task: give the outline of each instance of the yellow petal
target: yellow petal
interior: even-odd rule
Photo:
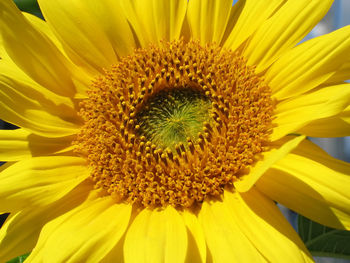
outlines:
[[[12,0],[2,0],[0,3],[0,31],[3,39],[3,43],[8,54],[15,63],[30,77],[43,86],[60,95],[72,97],[75,92],[75,88],[71,74],[68,69],[68,62],[55,45],[45,36],[34,28],[16,7]]]
[[[285,218],[273,201],[263,195],[255,189],[251,189],[249,192],[243,193],[234,192],[234,193],[226,191],[224,194],[224,201],[230,209],[235,222],[243,233],[260,252],[268,262],[280,262],[281,258],[284,258],[283,262],[305,262],[304,257],[309,258],[308,262],[313,262],[312,259],[300,238],[290,224]]]
[[[122,263],[126,262],[124,260],[123,246],[125,238],[125,232],[124,235],[119,241],[112,249],[100,262],[101,263]],[[132,216],[131,217],[132,219]]]
[[[0,58],[1,60],[8,59],[9,59],[8,55],[4,46],[4,44],[0,33]]]
[[[164,262],[169,263],[174,262],[184,262],[187,251],[187,237],[185,225],[179,213],[172,207],[169,206],[162,210],[154,210],[144,209],[137,215],[126,234],[124,249],[125,263],[140,263],[144,262],[151,263],[159,263]]]
[[[245,192],[252,188],[256,182],[273,164],[282,159],[291,151],[301,143],[305,138],[305,136],[301,136],[295,137],[289,136],[291,137],[287,137],[280,141],[268,151],[263,153],[260,158],[257,162],[250,170],[248,174],[244,176],[238,181],[234,182],[234,185],[237,190],[241,192]]]
[[[274,140],[278,139],[290,133],[293,133],[300,129],[312,121],[329,117],[335,116],[343,111],[350,103],[350,84],[340,84],[342,85],[331,86],[322,88],[304,95],[296,96],[278,103],[275,110],[275,117],[274,121],[278,127],[274,127],[271,139]]]
[[[90,72],[82,67],[75,65],[70,61],[67,66],[67,67],[72,75],[72,80],[75,86],[76,91],[75,98],[79,97],[84,99],[86,96],[86,92],[87,88],[91,85],[91,80],[94,79],[94,75]],[[41,33],[48,37],[66,58],[68,59],[66,52],[63,47],[61,42],[57,38],[49,27],[47,22],[35,16],[28,13],[23,13],[26,19],[30,22],[33,27]]]
[[[350,25],[329,34],[310,40],[299,45],[286,53],[275,62],[265,74],[266,80],[272,90],[274,97],[279,100],[291,97],[297,96],[310,90],[325,82],[336,73],[341,66],[348,61],[348,55],[350,51]]]
[[[17,162],[9,166],[0,173],[1,182],[0,187],[0,210],[12,212],[30,206],[43,206],[53,202],[61,198],[71,191],[76,186],[89,176],[89,171],[86,167],[84,159],[76,157],[64,156],[49,156],[47,157],[37,157]]]
[[[345,121],[341,118],[339,116],[335,116],[335,117],[326,118],[314,121],[313,121],[304,127],[303,127],[296,132],[299,133],[304,134],[311,137],[323,137],[327,138],[332,137],[341,137],[350,136],[350,123]]]
[[[4,104],[11,102],[9,98],[4,99],[0,93],[0,99],[2,100],[0,104],[0,117],[1,119],[20,127],[40,136],[52,137],[53,138],[71,135],[76,133],[79,128],[71,123],[63,121],[61,119],[46,112],[35,109],[30,109],[26,111],[25,116],[23,116],[25,110],[23,105],[17,104],[17,113],[13,108],[15,108],[12,103],[13,109]],[[52,123],[42,123],[49,120]],[[24,102],[20,98],[17,102]]]
[[[298,148],[274,165],[256,184],[259,189],[272,199],[313,220],[327,226],[335,228],[350,230],[350,164],[332,158],[321,149],[309,141],[304,141]]]
[[[343,112],[339,114],[339,117],[343,120],[350,124],[350,105],[346,107]]]
[[[187,228],[188,240],[188,245],[187,254],[185,262],[191,263],[192,262],[201,262],[205,263],[206,261],[206,244],[204,235],[202,227],[199,222],[197,216],[190,211],[186,210],[181,214],[182,216],[184,221]]]
[[[125,204],[116,204],[109,195],[81,205],[67,213],[46,224],[41,233],[37,244],[31,255],[26,259],[30,262],[99,262],[107,254],[123,235],[129,222],[132,206]]]
[[[52,1],[42,0],[39,4],[48,23],[62,43],[69,57],[77,64],[92,74],[102,72],[104,68],[108,68],[117,62],[118,57],[122,57],[132,53],[135,47],[135,43],[133,33],[121,9],[119,1],[107,0],[102,2],[89,0],[87,1],[76,0],[72,1],[60,1],[60,3],[53,3]]]
[[[76,133],[78,126],[81,121],[76,112],[74,104],[70,99],[57,95],[42,87],[33,81],[27,76],[10,61],[6,60],[0,60],[0,96],[1,100],[0,105],[0,117],[5,120],[44,136],[53,137],[59,137],[69,135]]]
[[[13,89],[33,100],[38,101],[43,108],[49,110],[62,112],[66,114],[70,113],[73,117],[73,112],[75,112],[74,105],[72,99],[58,95],[34,81],[19,68],[11,59],[0,60],[0,82],[5,83]]]
[[[235,50],[251,36],[264,22],[286,2],[285,0],[258,0],[260,1],[252,0],[241,0],[235,5],[239,5],[240,12],[237,12],[237,16],[231,18],[236,21],[232,31],[229,35],[224,45],[226,47]]]
[[[244,51],[244,55],[248,58],[248,64],[253,65],[257,65],[256,71],[261,72],[267,68],[279,57],[285,52],[294,46],[309,33],[314,26],[323,18],[333,3],[333,0],[299,1],[301,0],[289,0],[273,16],[263,23],[253,35]]]
[[[338,69],[325,83],[328,84],[330,84],[342,82],[346,81],[350,79],[350,61],[348,60],[339,68]]]
[[[186,12],[187,8],[187,0],[167,0],[169,1],[155,0],[148,1],[140,0],[136,0],[134,1],[120,1],[123,11],[132,27],[136,35],[141,46],[146,47],[151,43],[157,44],[161,40],[171,40],[178,39],[180,36]]]
[[[29,252],[34,248],[42,228],[46,223],[72,209],[82,203],[87,197],[89,192],[94,186],[90,184],[80,184],[79,186],[63,198],[48,206],[41,208],[26,208],[10,217],[0,230],[0,262],[6,262],[11,259]]]
[[[39,135],[49,137],[59,137],[71,135],[76,133],[79,127],[76,113],[64,105],[57,107],[57,109],[61,108],[63,112],[60,112],[61,116],[57,116],[56,113],[51,113],[43,108],[39,102],[28,97],[12,88],[13,84],[23,85],[24,89],[26,85],[18,81],[13,81],[12,85],[6,80],[0,78],[0,118],[15,125],[22,127]],[[76,118],[73,119],[75,114]],[[66,120],[63,119],[67,116]]]
[[[117,63],[117,57],[111,44],[107,36],[99,22],[96,16],[100,14],[100,19],[104,14],[100,13],[100,8],[99,4],[95,2],[96,5],[94,10],[90,10],[89,5],[90,1],[82,1],[78,0],[70,1],[61,1],[39,0],[38,2],[45,18],[50,27],[57,37],[62,43],[68,54],[75,63],[90,70],[95,70],[95,72],[102,72],[104,67],[109,67],[113,64]],[[118,20],[120,18],[109,17],[107,16],[110,20],[115,19],[114,21]],[[115,30],[119,30],[118,26]]]
[[[38,156],[47,155],[64,152],[70,150],[70,146],[72,141],[72,137],[55,138],[51,138],[41,137],[22,129],[15,130],[0,130],[0,160],[2,161],[11,162]]]
[[[121,10],[120,1],[110,0],[101,1],[87,0],[76,0],[77,4],[87,9],[89,17],[93,16],[93,19],[97,25],[103,32],[106,36],[108,40],[111,44],[114,51],[119,58],[132,54],[136,46],[134,39],[133,33],[127,21],[125,16]],[[65,4],[65,9],[71,8],[71,0]],[[87,32],[89,32],[89,25],[84,25]],[[74,34],[74,31],[71,32]]]
[[[226,27],[229,21],[232,5],[233,0],[190,0],[188,7],[187,17],[192,35],[193,38],[200,41],[202,45],[213,42],[220,43],[225,32]]]
[[[22,12],[22,13],[24,16],[31,24],[36,30],[40,31],[40,32],[48,37],[61,52],[63,54],[64,54],[64,50],[61,43],[54,34],[49,27],[47,22],[40,18],[36,16],[29,13]]]
[[[141,47],[147,47],[150,43],[154,43],[157,38],[153,20],[153,11],[149,5],[149,1],[138,0],[130,1],[125,1],[119,0],[120,4],[124,15],[125,15],[133,30]]]
[[[198,217],[203,227],[208,248],[212,256],[213,262],[227,263],[236,262],[267,262],[260,253],[242,232],[242,230],[235,221],[233,215],[234,212],[226,201],[217,201],[209,202],[205,201],[203,204]]]
[[[341,137],[350,136],[350,106],[349,106],[338,115],[313,121],[304,127],[303,127],[297,132],[308,136],[315,137]]]
[[[156,31],[157,41],[164,40],[172,41],[180,38],[182,28],[186,13],[187,7],[187,0],[170,0],[166,1],[160,0],[153,0],[152,2],[154,18],[154,24],[148,26],[154,26]]]

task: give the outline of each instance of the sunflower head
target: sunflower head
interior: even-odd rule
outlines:
[[[281,213],[276,202],[327,226],[342,229],[350,229],[350,165],[332,158],[305,138],[309,136],[332,137],[350,135],[350,84],[343,82],[350,77],[350,27],[298,44],[331,7],[333,0],[144,0],[63,1],[38,0],[45,21],[19,11],[12,0],[0,0],[0,118],[19,126],[17,130],[0,132],[0,160],[9,162],[0,168],[0,211],[11,213],[0,231],[0,262],[5,262],[18,255],[31,251],[27,262],[139,262],[150,263],[175,262],[311,262],[312,258],[296,232]]]

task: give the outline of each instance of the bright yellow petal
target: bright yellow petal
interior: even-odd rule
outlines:
[[[8,122],[21,127],[40,136],[52,137],[53,138],[71,135],[76,133],[79,128],[71,123],[63,121],[58,116],[53,116],[47,112],[35,109],[30,109],[26,110],[23,105],[17,104],[16,108],[13,101],[9,98],[5,98],[1,96],[3,94],[0,94],[1,103],[0,104],[0,118]],[[18,99],[17,102],[23,102],[23,99]],[[51,123],[45,123],[50,119]],[[13,107],[4,104],[6,103]]]
[[[326,118],[321,119],[313,121],[305,126],[298,130],[297,133],[302,134],[304,134],[311,137],[341,137],[350,136],[350,122],[345,121],[341,116],[342,115],[337,115],[337,116]]]
[[[41,137],[22,129],[18,129],[16,130],[0,130],[0,160],[8,162],[17,161],[33,157],[63,152],[70,150],[70,146],[72,141],[72,137],[55,138],[51,138]]]
[[[245,192],[252,188],[256,182],[273,164],[282,159],[291,151],[301,143],[305,138],[305,136],[300,136],[296,137],[287,137],[279,142],[268,151],[263,153],[260,157],[260,159],[250,170],[248,174],[244,176],[238,181],[234,182],[234,185],[237,190],[241,192]]]
[[[12,0],[2,0],[0,3],[0,30],[5,48],[12,60],[30,77],[43,86],[58,94],[71,97],[75,94],[75,88],[71,74],[68,68],[68,62],[55,45],[46,37],[41,33],[35,29],[16,7]]]
[[[83,1],[79,0],[54,2],[47,0],[40,0],[39,3],[45,18],[54,32],[63,44],[64,47],[70,57],[75,63],[91,72],[102,72],[104,68],[108,68],[113,64],[117,63],[118,58],[129,54],[135,49],[135,44],[133,34],[120,7],[119,1],[108,0],[103,2],[99,1]]]
[[[111,197],[107,196],[81,205],[45,225],[40,235],[37,245],[28,259],[29,262],[87,262],[99,262],[113,247],[123,235],[129,222],[132,206],[125,204],[116,204]]]
[[[19,212],[16,214],[4,224],[0,231],[0,258],[1,262],[8,262],[9,260],[21,255],[25,254],[31,251],[35,245],[36,241],[41,229],[37,229],[37,226],[42,227],[40,219],[35,217],[36,221],[32,220],[32,216],[37,216],[36,212],[25,211],[27,213]]]
[[[235,50],[251,36],[264,22],[286,2],[286,0],[258,0],[260,1],[252,0],[241,0],[235,5],[239,5],[240,12],[237,12],[237,17],[231,18],[236,21],[232,31],[229,35],[224,45],[226,47]]]
[[[74,83],[76,91],[75,98],[86,98],[86,91],[90,84],[91,86],[91,81],[95,76],[90,72],[83,68],[73,64],[74,63],[68,63],[67,67],[72,75],[72,80]],[[22,13],[25,17],[31,24],[34,28],[49,38],[60,51],[63,54],[68,58],[64,49],[61,42],[57,38],[49,27],[47,22],[35,16],[28,13]]]
[[[33,81],[27,76],[9,60],[0,60],[0,96],[1,100],[0,105],[0,116],[1,118],[18,126],[25,128],[43,136],[54,137],[58,137],[75,134],[81,121],[76,112],[74,104],[70,99],[57,95],[39,85]]]
[[[280,262],[281,258],[284,258],[283,262],[305,262],[304,257],[310,257],[308,261],[313,262],[308,252],[300,238],[272,200],[268,199],[258,191],[252,188],[249,192],[243,193],[234,192],[234,193],[226,191],[224,194],[224,201],[230,209],[235,222],[240,228],[242,232],[260,252],[268,262]]]
[[[256,71],[261,72],[267,68],[282,54],[294,46],[309,33],[314,26],[323,18],[333,3],[333,0],[299,1],[301,0],[289,0],[269,19],[263,23],[253,35],[244,51],[244,55],[248,58],[248,64],[257,66]]]
[[[153,27],[154,25],[156,31],[157,41],[164,40],[172,41],[180,38],[182,28],[186,13],[187,7],[187,0],[170,0],[166,1],[160,0],[153,0],[152,2],[154,18],[154,22]],[[152,26],[151,24],[148,26]]]
[[[102,259],[101,259],[100,263],[122,263],[126,262],[124,260],[123,246],[125,238],[125,232],[124,235],[119,241],[106,256]]]
[[[8,59],[9,59],[8,55],[4,46],[3,40],[1,36],[1,33],[0,35],[0,58],[1,60]]]
[[[153,10],[150,6],[148,1],[140,0],[128,1],[124,1],[120,0],[121,9],[123,10],[123,14],[125,15],[133,30],[141,47],[146,47],[157,39],[154,25],[153,16]]]
[[[30,22],[32,26],[43,34],[47,36],[62,53],[63,54],[64,54],[64,50],[61,43],[54,34],[49,27],[47,22],[40,18],[36,16],[29,13],[22,12],[22,13],[26,19]]]
[[[185,210],[182,214],[183,219],[187,228],[188,240],[188,245],[187,254],[185,262],[191,263],[192,262],[196,262],[200,263],[201,262],[205,263],[206,261],[206,244],[204,235],[202,227],[198,220],[198,219],[191,211]]]
[[[93,16],[93,19],[97,25],[103,32],[106,36],[109,42],[110,42],[115,53],[119,58],[132,54],[136,46],[134,39],[133,33],[121,9],[120,2],[113,0],[98,1],[90,0],[77,0],[75,2],[85,8],[88,12],[88,16],[91,17]],[[64,8],[69,10],[71,7],[72,1],[68,1]],[[89,25],[82,25],[85,26],[86,32],[89,32],[89,36],[94,35],[90,33]],[[76,42],[78,48],[79,50],[79,42]],[[72,32],[74,35],[75,33],[73,30]],[[67,34],[66,32],[63,34]]]
[[[1,181],[0,188],[0,210],[12,212],[30,206],[43,206],[53,202],[61,198],[71,191],[76,186],[89,176],[89,171],[86,166],[84,159],[76,157],[64,156],[49,156],[47,157],[37,157],[17,162],[3,170],[0,174]]]
[[[70,113],[72,116],[75,111],[74,106],[72,99],[58,95],[54,93],[47,88],[40,85],[23,72],[11,59],[5,59],[0,61],[0,81],[9,85],[13,89],[30,98],[40,103],[41,106],[45,109],[67,114]]]
[[[340,113],[350,104],[350,84],[339,85],[321,88],[305,95],[300,95],[278,103],[275,110],[275,117],[274,122],[278,127],[274,127],[271,139],[274,140],[278,139],[290,133],[296,132],[304,126],[315,120],[321,119],[338,115]]]
[[[234,212],[227,202],[217,201],[210,202],[206,201],[203,204],[198,216],[204,230],[206,240],[208,248],[212,256],[213,262],[227,263],[236,262],[267,262],[260,253],[242,232],[242,230],[235,221],[233,215]]]
[[[203,45],[213,42],[220,43],[225,32],[226,27],[229,21],[233,0],[190,0],[188,7],[187,18],[189,23],[193,38],[200,41]]]
[[[325,82],[337,72],[339,68],[349,60],[350,44],[350,25],[329,34],[310,40],[299,45],[286,53],[274,63],[265,75],[266,81],[272,89],[273,95],[276,99],[280,100],[292,97],[297,96],[310,90]]]
[[[92,71],[101,72],[104,67],[109,67],[113,64],[117,63],[117,57],[110,42],[93,15],[89,14],[89,10],[85,4],[86,1],[81,1],[77,0],[73,1],[61,1],[39,0],[39,4],[45,19],[63,45],[71,59],[77,64]]]
[[[34,248],[42,228],[46,223],[60,215],[63,214],[77,206],[87,198],[89,191],[93,188],[92,184],[85,184],[81,184],[66,196],[52,204],[52,205],[41,208],[27,208],[15,214],[7,220],[3,227],[0,230],[0,262],[6,262],[11,259],[29,252]]]
[[[256,184],[259,189],[272,199],[309,218],[324,225],[335,228],[350,230],[350,164],[335,159],[331,157],[318,147],[309,141],[304,141],[301,145],[283,159],[274,165]]]
[[[164,262],[169,263],[174,262],[184,262],[187,251],[187,237],[185,225],[179,213],[175,209],[170,206],[162,210],[154,210],[144,209],[137,215],[126,234],[124,249],[125,263],[140,263],[144,262],[151,263],[159,263]]]
[[[167,0],[169,1],[155,0],[148,1],[140,0],[136,0],[134,1],[120,1],[123,10],[136,35],[141,46],[146,47],[151,43],[157,44],[161,40],[171,40],[178,39],[180,36],[187,8],[187,0]]]
[[[350,106],[346,107],[340,114],[327,118],[320,119],[312,122],[307,125],[299,130],[298,133],[304,134],[308,136],[315,137],[341,137],[350,136]]]
[[[350,79],[350,62],[349,60],[345,62],[325,83],[328,84],[332,84],[346,81]]]
[[[0,118],[6,121],[26,129],[38,135],[49,137],[59,137],[71,135],[76,133],[79,127],[78,122],[78,116],[74,119],[68,118],[77,114],[62,104],[61,107],[56,107],[62,109],[61,114],[64,119],[66,113],[68,116],[67,120],[62,119],[60,116],[56,116],[57,112],[52,114],[45,110],[40,104],[40,102],[33,100],[13,89],[13,84],[24,85],[18,81],[15,81],[11,84],[4,81],[0,75]]]

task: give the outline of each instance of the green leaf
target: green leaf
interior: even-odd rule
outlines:
[[[6,263],[23,263],[25,260],[29,255],[29,253],[26,254],[21,256],[20,256],[9,261]]]
[[[304,217],[299,215],[298,218],[298,230],[299,234],[307,247],[313,256],[329,257],[333,257],[346,259],[350,259],[350,231],[340,230],[330,228],[317,223],[310,220]]]
[[[0,229],[6,220],[9,214],[7,213],[3,213],[5,214],[0,214]]]
[[[42,15],[38,4],[36,0],[14,0],[15,3],[19,9],[25,12],[27,12],[42,18]]]

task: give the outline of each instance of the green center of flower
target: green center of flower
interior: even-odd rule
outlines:
[[[162,149],[168,148],[174,151],[176,145],[182,143],[186,146],[188,140],[198,141],[198,133],[203,132],[204,123],[210,119],[210,114],[211,102],[204,94],[189,87],[182,87],[169,90],[163,90],[153,96],[142,108],[136,116],[137,122],[141,128],[137,131],[139,136],[145,136],[150,141]]]

